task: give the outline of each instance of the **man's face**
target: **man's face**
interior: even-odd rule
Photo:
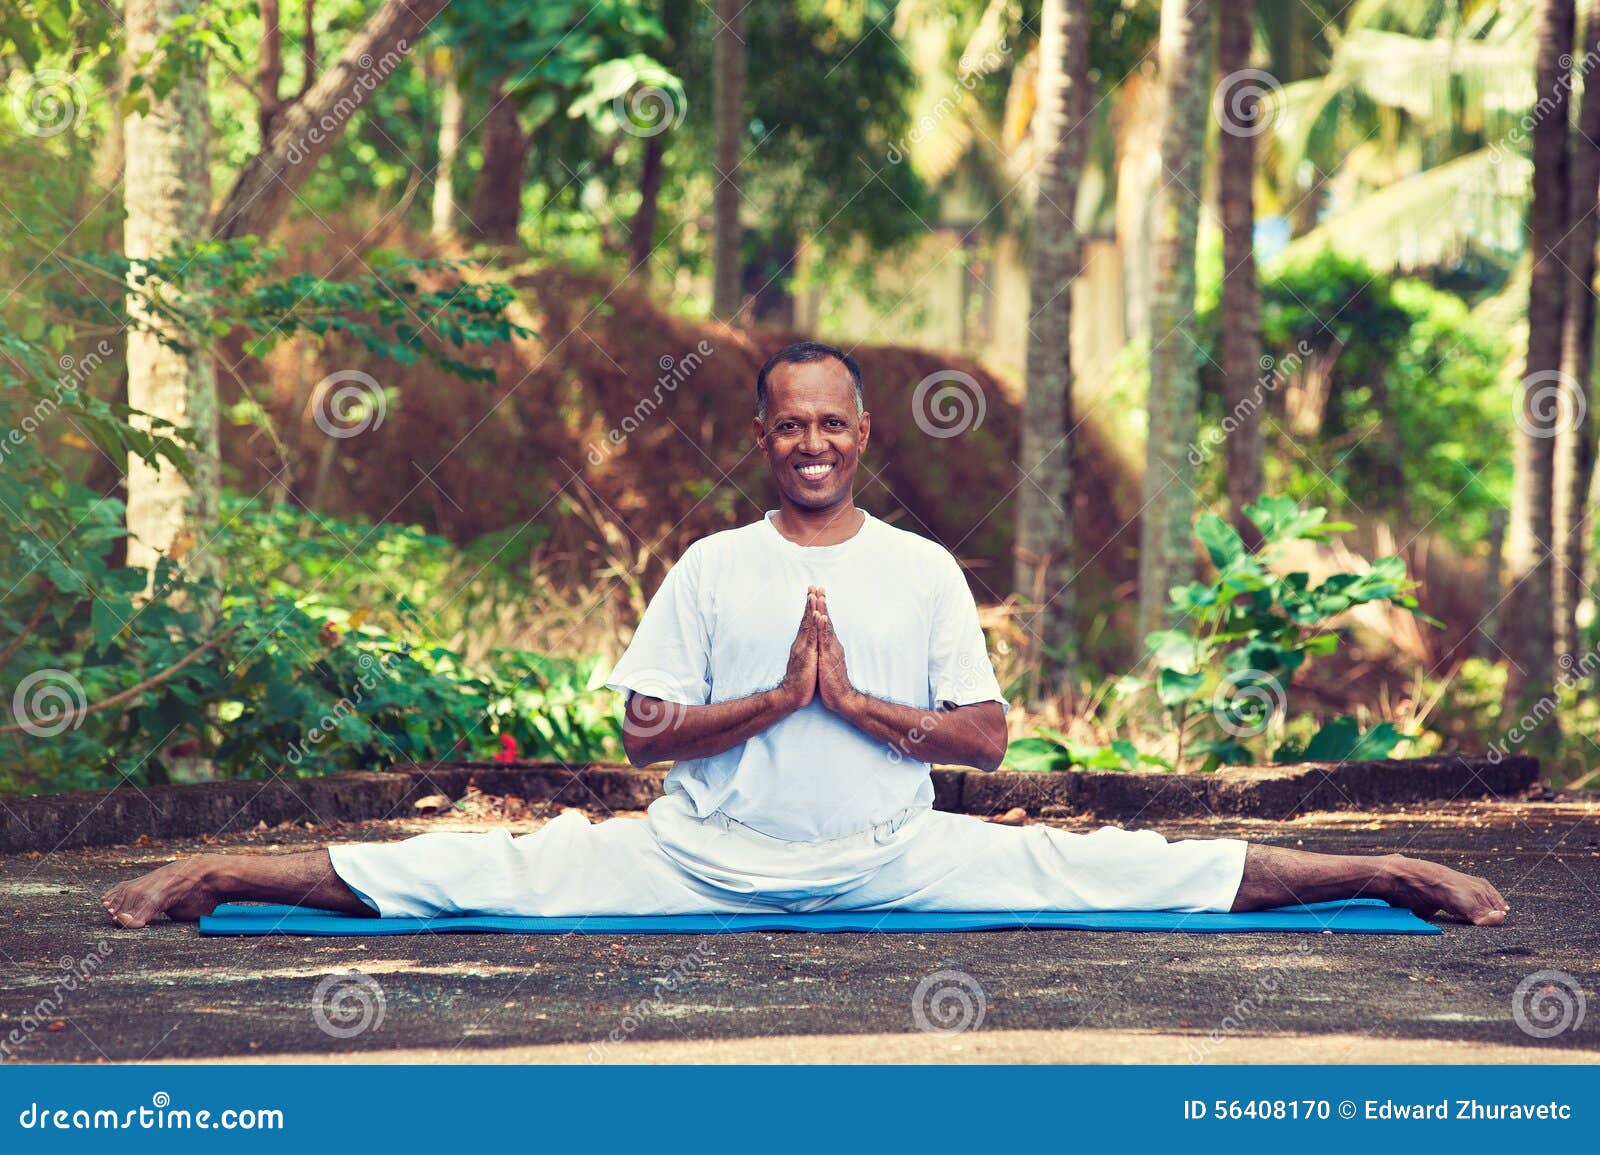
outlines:
[[[858,414],[855,387],[850,371],[841,361],[831,358],[805,363],[781,363],[768,376],[766,421],[756,420],[754,430],[780,491],[793,505],[818,511],[839,504],[851,496],[858,457],[869,441],[870,414]]]

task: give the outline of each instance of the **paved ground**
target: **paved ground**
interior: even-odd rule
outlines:
[[[192,926],[166,924],[133,933],[109,926],[96,900],[106,885],[175,856],[209,848],[256,852],[338,841],[390,838],[461,823],[445,818],[249,833],[211,843],[178,842],[0,858],[0,1058],[34,1063],[200,1059],[581,1062],[727,1061],[1394,1062],[1600,1062],[1600,805],[1477,803],[1386,814],[1315,815],[1289,824],[1231,820],[1162,827],[1170,836],[1238,836],[1311,849],[1363,853],[1400,849],[1489,876],[1514,905],[1511,922],[1498,930],[1448,924],[1442,937],[1126,934],[1067,931],[944,935],[760,935],[543,938],[469,935],[359,939],[200,939]],[[1569,975],[1530,988],[1523,1017],[1533,1028],[1566,1017],[1568,1028],[1546,1039],[1527,1034],[1513,1017],[1513,995],[1526,976],[1548,969]],[[968,1024],[965,1033],[943,1037],[919,1030],[918,1014],[930,1026]]]

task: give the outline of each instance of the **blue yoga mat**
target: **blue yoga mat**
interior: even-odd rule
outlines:
[[[452,932],[609,935],[626,934],[706,934],[773,931],[915,933],[1020,929],[1079,929],[1109,931],[1270,932],[1385,934],[1440,934],[1440,929],[1410,912],[1376,899],[1353,899],[1248,913],[1102,912],[918,912],[914,911],[712,914],[645,916],[527,917],[479,915],[373,918],[288,906],[228,904],[199,920],[202,936],[259,936],[263,935],[356,936]]]

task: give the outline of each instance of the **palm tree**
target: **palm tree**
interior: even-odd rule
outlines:
[[[713,46],[713,98],[715,125],[715,187],[713,195],[713,315],[728,320],[737,314],[743,301],[741,256],[739,168],[744,131],[745,48],[743,39],[744,11],[748,0],[716,0],[715,15],[718,23]]]
[[[1503,252],[1520,243],[1521,219],[1531,168],[1515,145],[1519,120],[1534,101],[1526,64],[1535,38],[1530,6],[1481,3],[1417,4],[1404,0],[1357,0],[1339,29],[1329,28],[1332,54],[1324,74],[1283,84],[1267,111],[1274,131],[1264,139],[1263,177],[1281,205],[1315,207],[1302,186],[1305,170],[1316,172],[1315,185],[1337,189],[1342,205],[1289,246],[1287,257],[1310,255],[1326,247],[1364,259],[1376,268],[1415,268],[1450,261],[1469,251]]]
[[[1254,254],[1254,220],[1255,138],[1262,129],[1258,78],[1249,72],[1255,0],[1228,0],[1218,10],[1216,112],[1220,127],[1218,150],[1218,207],[1223,239],[1222,313],[1227,319],[1220,332],[1225,405],[1233,426],[1226,442],[1228,496],[1235,526],[1251,547],[1259,543],[1259,532],[1242,510],[1261,496],[1263,475],[1260,399],[1255,397],[1261,352],[1259,291]]]
[[[1193,511],[1193,470],[1188,451],[1196,435],[1199,385],[1196,342],[1194,338],[1195,246],[1199,216],[1206,118],[1210,95],[1206,81],[1210,55],[1210,0],[1162,0],[1159,57],[1163,95],[1161,147],[1164,183],[1156,209],[1156,266],[1151,305],[1151,341],[1147,455],[1140,534],[1138,633],[1157,629],[1164,616],[1169,586],[1189,576],[1193,554],[1190,525]]]
[[[1570,160],[1568,227],[1562,264],[1569,277],[1562,333],[1562,389],[1553,467],[1553,536],[1556,577],[1554,590],[1556,655],[1573,655],[1577,648],[1576,612],[1581,599],[1588,540],[1588,496],[1594,470],[1591,376],[1595,313],[1593,286],[1600,226],[1596,195],[1600,193],[1600,76],[1590,75],[1584,85]],[[1582,62],[1600,60],[1600,0],[1590,0],[1586,11]]]
[[[1016,587],[1033,607],[1023,624],[1034,652],[1030,663],[1037,675],[1033,696],[1040,698],[1070,671],[1075,655],[1071,562],[1074,536],[1071,512],[1073,367],[1071,353],[1071,297],[1081,261],[1080,233],[1074,215],[1088,132],[1088,0],[1044,0],[1039,44],[1038,99],[1031,123],[1038,177],[1028,258],[1030,317],[1026,358],[1026,392],[1021,436],[1019,516],[1016,546]]]
[[[1510,663],[1506,691],[1507,704],[1522,706],[1552,691],[1554,676],[1554,616],[1551,548],[1553,537],[1553,474],[1557,408],[1551,403],[1562,365],[1562,340],[1568,275],[1561,261],[1568,218],[1568,92],[1575,21],[1574,0],[1542,0],[1536,73],[1538,99],[1532,128],[1533,196],[1530,218],[1531,267],[1528,312],[1528,343],[1515,440],[1515,473],[1507,570],[1511,584],[1506,619],[1517,625],[1505,635]]]

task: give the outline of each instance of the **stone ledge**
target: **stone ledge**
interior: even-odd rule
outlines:
[[[665,768],[597,765],[574,769],[555,763],[464,763],[401,765],[385,772],[347,771],[318,778],[249,780],[25,797],[0,797],[0,853],[45,852],[74,847],[126,844],[145,834],[154,839],[213,835],[250,828],[260,823],[358,821],[411,815],[413,801],[433,793],[460,798],[473,778],[483,791],[606,810],[639,810],[661,795]],[[1053,773],[984,772],[946,768],[933,770],[936,808],[990,817],[1021,805],[1033,816],[1083,815],[1125,823],[1227,815],[1279,820],[1316,810],[1345,810],[1407,802],[1516,797],[1539,781],[1535,758],[1452,755],[1420,759],[1222,769],[1212,774],[1081,771]]]

